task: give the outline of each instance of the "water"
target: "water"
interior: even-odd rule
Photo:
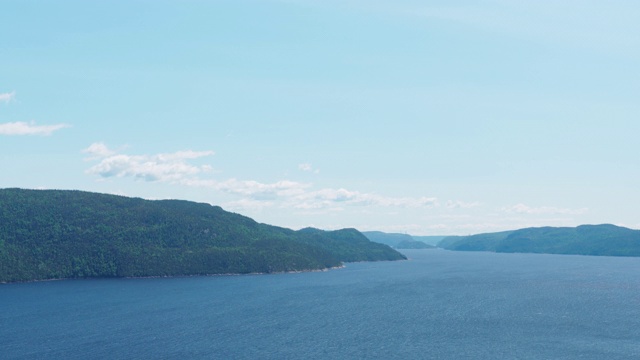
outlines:
[[[452,252],[440,250],[405,250],[411,261],[348,264],[346,268],[324,272],[266,275],[133,279],[75,280],[0,285],[0,357],[5,359],[420,359],[628,359],[640,357],[640,258],[629,258]]]

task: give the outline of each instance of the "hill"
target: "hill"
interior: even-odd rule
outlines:
[[[49,190],[0,189],[0,282],[23,281],[62,278],[158,276],[238,273],[263,273],[323,269],[339,266],[345,261],[399,260],[406,257],[387,246],[371,242],[355,229],[331,231],[305,229],[298,231],[258,223],[248,217],[228,212],[217,206],[180,200],[161,200],[155,201],[79,191]]]
[[[528,228],[512,231],[464,236],[448,237],[442,240],[438,246],[449,250],[472,251],[482,251],[532,253],[567,254],[613,256],[640,256],[640,230],[635,230],[608,224],[601,225],[584,225],[576,227],[550,227]]]
[[[393,233],[388,233],[377,231],[368,231],[361,233],[366,236],[369,240],[374,242],[384,244],[389,246],[394,247],[399,243],[403,241],[415,241],[411,236],[407,234]]]
[[[371,231],[367,232],[362,232],[371,241],[387,245],[397,249],[424,249],[433,248],[436,247],[421,241],[417,241],[413,236],[407,234],[393,233],[386,233],[378,231]]]
[[[438,243],[438,247],[451,250],[470,251],[496,251],[497,245],[514,231],[504,231],[506,232],[489,233],[466,236],[450,236],[443,239]]]
[[[414,240],[423,242],[427,244],[435,246],[442,240],[448,236],[422,236],[410,235],[412,236]]]
[[[423,242],[421,241],[412,240],[408,241],[402,241],[398,243],[395,247],[397,249],[432,249],[436,247],[434,246]]]

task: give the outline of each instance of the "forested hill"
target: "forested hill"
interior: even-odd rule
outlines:
[[[62,278],[155,276],[239,273],[262,273],[303,270],[324,269],[341,265],[343,261],[401,260],[406,257],[387,246],[371,242],[355,229],[324,231],[314,229],[292,230],[258,223],[247,217],[225,211],[219,207],[206,204],[177,200],[161,200],[155,201],[79,191],[50,190],[0,189],[0,282],[23,281]]]
[[[640,230],[635,230],[608,224],[602,225],[584,225],[576,227],[551,227],[529,228],[505,232],[481,234],[469,236],[454,236],[443,239],[437,246],[450,250],[507,252],[592,255],[613,256],[640,256]]]

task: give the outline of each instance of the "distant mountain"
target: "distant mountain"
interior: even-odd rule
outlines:
[[[403,241],[415,241],[412,236],[407,234],[393,233],[388,233],[377,231],[367,231],[361,233],[366,236],[369,240],[374,242],[384,244],[395,248],[397,244]]]
[[[239,273],[263,273],[304,270],[324,269],[341,265],[345,261],[401,260],[406,257],[387,246],[372,242],[355,229],[328,231],[314,229],[292,230],[258,223],[251,219],[207,204],[176,200],[151,201],[142,199],[77,191],[48,190],[0,189],[0,282],[22,281],[61,278],[155,276]]]
[[[362,232],[368,239],[372,241],[390,246],[397,249],[422,249],[433,248],[436,246],[429,245],[424,242],[415,240],[412,236],[407,234],[393,233],[386,233],[378,231],[370,231],[368,232]]]
[[[437,246],[443,248],[451,250],[472,251],[495,251],[498,244],[514,231],[504,231],[506,232],[488,233],[466,236],[452,236],[446,237],[439,242]]]
[[[423,242],[421,241],[412,240],[408,241],[402,241],[398,243],[395,247],[397,249],[432,249],[436,247],[434,246]]]
[[[411,235],[414,240],[423,242],[427,244],[436,246],[440,241],[447,237],[448,236],[421,236]]]
[[[512,231],[464,236],[454,236],[443,239],[437,246],[450,250],[469,251],[480,251],[532,253],[567,254],[615,256],[640,256],[640,230],[635,230],[608,224],[601,225],[584,225],[576,227],[550,227],[528,228]]]
[[[371,241],[356,229],[347,229],[332,231],[325,231],[313,228],[306,228],[295,232],[302,237],[300,239],[301,242],[316,246],[339,255],[341,261],[350,262],[407,259],[397,252],[392,250],[389,246]]]

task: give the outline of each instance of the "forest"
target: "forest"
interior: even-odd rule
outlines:
[[[613,256],[640,256],[640,231],[608,224],[600,225],[583,225],[576,227],[535,227],[503,232],[480,234],[468,236],[453,236],[443,239],[438,246],[448,250],[471,251],[487,251],[513,253],[538,253]]]
[[[0,189],[0,282],[7,282],[70,278],[107,277],[128,277],[262,273],[324,269],[340,266],[344,262],[406,259],[403,255],[385,245],[372,242],[355,229],[328,231],[309,228],[298,231],[259,223],[250,218],[226,211],[217,206],[181,200],[152,200],[71,190],[27,190],[26,189]]]

